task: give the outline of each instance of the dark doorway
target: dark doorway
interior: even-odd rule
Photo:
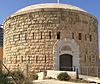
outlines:
[[[64,55],[60,55],[59,63],[60,65],[60,70],[65,71],[72,71],[72,55],[66,54],[62,54]]]

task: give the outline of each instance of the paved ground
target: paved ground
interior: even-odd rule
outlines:
[[[89,84],[87,83],[76,83],[64,81],[52,80],[36,80],[36,82],[35,80],[33,84]]]
[[[33,84],[100,84],[100,78],[96,77],[88,76],[83,75],[79,75],[79,77],[84,79],[85,80],[93,82],[93,81],[97,83],[77,83],[65,81],[53,80],[54,79],[42,80],[37,80],[33,81]]]
[[[96,77],[88,76],[83,75],[79,75],[79,78],[83,78],[84,80],[91,81],[95,82],[100,84],[100,78]]]

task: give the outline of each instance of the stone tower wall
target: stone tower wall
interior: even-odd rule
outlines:
[[[96,72],[96,70],[95,66],[97,66],[96,60],[98,59],[97,55],[98,49],[98,29],[97,24],[98,26],[97,19],[93,16],[91,16],[91,15],[84,12],[65,9],[58,8],[60,9],[54,8],[45,9],[47,8],[43,9],[33,10],[33,12],[31,12],[10,17],[5,21],[4,26],[4,55],[3,59],[6,66],[11,70],[19,70],[17,69],[32,71],[41,71],[54,68],[54,55],[53,51],[56,41],[66,39],[64,38],[74,39],[77,43],[79,45],[80,53],[80,61],[81,73],[86,74],[87,74],[87,68],[86,68],[88,65],[88,72]],[[58,38],[57,37],[57,32],[60,32],[60,39]],[[94,75],[92,74],[90,73],[90,75]],[[81,34],[80,36],[78,35]]]

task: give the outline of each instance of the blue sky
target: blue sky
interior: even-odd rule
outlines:
[[[3,23],[7,16],[11,15],[12,14],[18,10],[22,8],[33,4],[48,3],[55,3],[58,1],[56,0],[0,0],[0,24],[4,24]],[[99,24],[98,28],[99,32],[99,45],[100,43],[100,0],[60,0],[60,3],[69,4],[77,6],[85,10],[91,14],[97,17],[98,19]],[[99,47],[100,49],[100,44]]]

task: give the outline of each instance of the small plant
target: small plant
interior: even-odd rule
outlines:
[[[38,75],[35,73],[34,72],[31,76],[33,80],[38,80]]]
[[[57,76],[58,81],[59,80],[64,81],[68,81],[70,78],[70,76],[65,72],[61,73]]]
[[[46,78],[49,79],[53,79],[55,78],[49,77]]]
[[[29,77],[25,77],[22,83],[20,84],[33,84],[31,79]]]
[[[15,71],[10,74],[13,75],[14,79],[20,84],[21,84],[25,77],[24,78],[23,72],[19,71]]]
[[[0,72],[0,84],[10,84],[10,82],[8,78],[10,76],[8,74],[4,72]]]

